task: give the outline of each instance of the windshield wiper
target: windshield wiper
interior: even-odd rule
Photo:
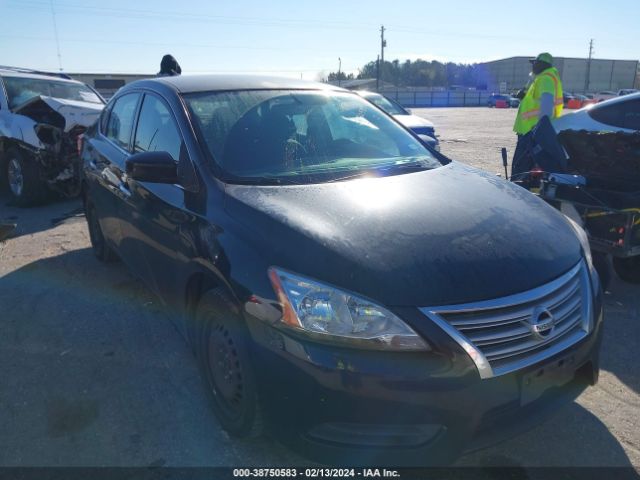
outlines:
[[[397,168],[402,169],[425,169],[429,168],[423,163],[417,162],[405,162],[403,163],[398,163],[381,167],[382,170],[393,169]]]
[[[364,170],[357,173],[344,176],[335,178],[327,181],[323,183],[330,183],[342,181],[360,177],[365,176],[374,172],[373,170]]]
[[[424,170],[428,170],[432,168],[421,163],[415,162],[407,162],[403,163],[380,166],[373,168],[360,171],[356,173],[335,178],[328,181],[325,183],[330,183],[352,179],[369,175],[372,175],[374,179],[377,173],[388,173],[388,172],[396,169],[420,171]]]
[[[234,178],[227,180],[231,183],[235,183],[254,185],[299,185],[302,183],[290,179],[281,177],[261,176],[255,177],[242,177]]]

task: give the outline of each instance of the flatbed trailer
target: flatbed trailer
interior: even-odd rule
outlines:
[[[577,176],[557,175],[551,174],[542,179],[538,195],[561,210],[565,214],[579,221],[587,233],[592,252],[611,255],[613,267],[620,278],[631,283],[640,283],[640,189],[634,191],[618,189],[606,189],[595,180]],[[565,177],[573,177],[577,180],[573,182]],[[626,185],[627,190],[634,185]]]
[[[532,156],[535,160],[542,159],[549,165],[562,166],[555,172],[541,169],[540,164],[545,162],[535,161],[533,170],[516,181],[557,208],[584,227],[587,233],[592,251],[602,259],[605,255],[611,255],[614,270],[621,279],[633,283],[640,283],[640,133],[568,131],[564,131],[557,135],[550,133],[548,126],[542,126],[547,130],[540,134],[541,141],[532,143]],[[566,155],[562,158],[548,153],[557,150],[552,143],[556,141]],[[551,145],[550,149],[539,148],[544,144]]]

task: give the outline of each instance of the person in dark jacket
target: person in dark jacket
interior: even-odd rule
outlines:
[[[0,223],[0,242],[1,242],[7,239],[12,235],[16,228],[16,224],[4,224]]]
[[[160,66],[160,71],[157,76],[175,76],[181,74],[181,68],[176,59],[172,55],[168,54],[163,56]]]

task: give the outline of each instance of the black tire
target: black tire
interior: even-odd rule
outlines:
[[[593,264],[598,274],[602,288],[604,291],[608,290],[612,277],[610,264],[608,255],[602,252],[592,251]]]
[[[97,259],[105,263],[111,263],[117,260],[118,258],[116,254],[106,242],[102,229],[99,223],[95,208],[91,203],[86,203],[85,208],[85,214],[88,226],[89,234],[93,252]]]
[[[613,267],[618,276],[623,280],[629,283],[636,284],[640,284],[640,256],[635,256],[631,257],[613,257]]]
[[[37,163],[26,154],[15,148],[10,148],[7,152],[3,162],[4,170],[3,175],[5,178],[12,204],[22,207],[25,207],[37,205],[43,202],[47,197],[48,193],[48,189],[41,176],[41,172]]]
[[[234,437],[256,437],[262,434],[263,428],[262,417],[254,368],[249,355],[249,349],[252,341],[248,330],[243,320],[236,312],[234,304],[221,289],[207,291],[200,299],[196,312],[196,324],[199,329],[196,340],[196,353],[203,381],[214,412],[221,424],[222,428]]]

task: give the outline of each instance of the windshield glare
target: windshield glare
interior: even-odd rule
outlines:
[[[282,90],[258,90],[250,91],[193,93],[184,96],[213,159],[230,182],[273,179],[279,179],[297,183],[309,183],[336,180],[366,173],[379,174],[395,174],[408,171],[405,167],[410,166],[420,169],[430,169],[442,165],[421,143],[386,115],[355,94],[337,92]]]
[[[21,105],[32,98],[39,96],[47,96],[62,99],[80,101],[99,104],[103,103],[96,93],[86,86],[81,84],[51,80],[38,79],[14,77],[5,77],[4,82],[8,96],[9,106],[12,109]]]

